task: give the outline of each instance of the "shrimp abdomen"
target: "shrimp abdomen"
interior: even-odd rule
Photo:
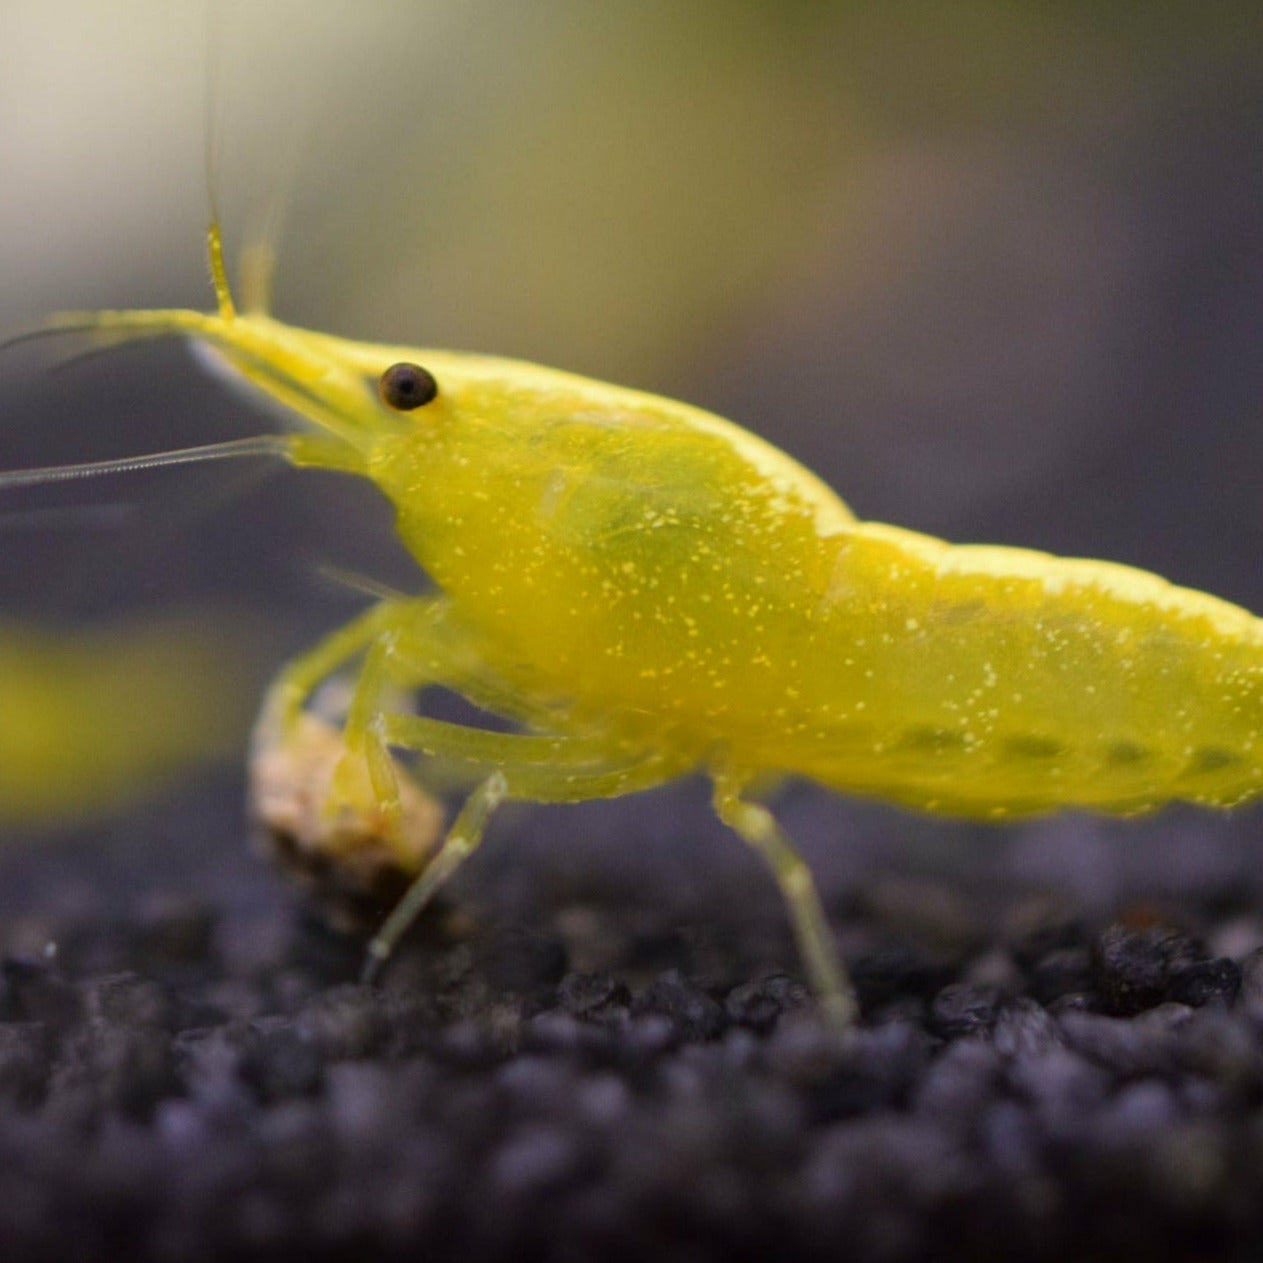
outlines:
[[[1263,623],[1243,609],[1130,567],[999,547],[949,546],[938,540],[878,524],[860,524],[838,546],[833,576],[816,615],[826,634],[813,636],[802,679],[812,703],[788,723],[787,768],[832,786],[939,813],[988,818],[1030,815],[1070,806],[1132,814],[1175,799],[1225,807],[1251,797],[1263,787],[1259,745],[1263,724]],[[770,736],[760,760],[775,762]]]

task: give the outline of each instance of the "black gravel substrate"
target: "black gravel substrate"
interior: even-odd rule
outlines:
[[[1085,915],[1062,897],[972,892],[950,879],[868,886],[830,909],[864,1003],[863,1027],[845,1044],[822,1026],[800,984],[779,911],[749,871],[751,913],[726,893],[685,921],[659,890],[496,911],[470,897],[444,907],[410,939],[378,988],[356,983],[362,942],[330,933],[281,885],[256,902],[150,892],[112,906],[9,918],[4,943],[57,942],[55,959],[10,954],[0,982],[0,1260],[42,1260],[405,1259],[666,1261],[720,1259],[982,1260],[1263,1258],[1263,917],[1248,893],[1117,903],[1111,916]]]

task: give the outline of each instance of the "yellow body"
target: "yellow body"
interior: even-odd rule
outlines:
[[[834,788],[948,814],[994,819],[1074,806],[1134,813],[1175,798],[1227,806],[1263,786],[1263,624],[1241,608],[1121,565],[994,546],[958,546],[886,525],[860,522],[820,480],[767,443],[730,422],[679,402],[501,358],[343,341],[256,316],[210,317],[192,312],[133,316],[184,327],[325,432],[291,439],[292,458],[369,476],[395,504],[401,537],[446,597],[444,635],[561,732],[608,737],[612,751],[644,749],[680,765],[728,772],[741,781],[766,772],[808,776]],[[412,413],[397,414],[377,399],[377,377],[399,360],[424,364],[440,385],[437,399]],[[411,633],[406,608],[392,632],[404,657]]]
[[[1257,791],[1263,778],[1258,742],[1263,714],[1263,639],[1259,621],[1243,610],[1126,567],[998,547],[951,547],[927,536],[857,520],[817,478],[747,432],[688,406],[523,365],[409,352],[436,373],[450,399],[406,434],[382,439],[368,472],[397,505],[400,531],[413,553],[453,601],[453,616],[485,662],[564,718],[743,779],[766,771],[807,776],[832,787],[943,813],[993,818],[1075,805],[1129,813],[1175,798],[1226,805]]]
[[[727,421],[682,403],[528,364],[468,354],[346,341],[234,310],[211,237],[220,311],[110,312],[64,318],[60,326],[91,330],[107,340],[183,332],[313,425],[275,443],[293,461],[368,476],[395,505],[401,537],[438,588],[434,596],[384,601],[287,669],[272,691],[259,732],[263,749],[283,746],[316,686],[357,656],[363,658],[343,735],[360,773],[339,778],[345,794],[368,783],[386,820],[401,819],[393,746],[466,766],[486,777],[372,949],[383,958],[407,921],[477,842],[486,818],[503,797],[565,802],[629,792],[699,769],[713,777],[718,814],[769,860],[787,898],[812,980],[836,1016],[848,1021],[855,1006],[833,955],[809,875],[766,811],[741,796],[754,777],[784,773],[933,812],[984,818],[1021,816],[1067,806],[1136,813],[1174,798],[1225,806],[1258,792],[1262,783],[1263,647],[1259,621],[1244,610],[1127,567],[997,547],[957,547],[892,527],[860,522],[827,486],[774,447]],[[389,699],[442,685],[519,724],[520,733],[490,733],[400,712]],[[386,369],[421,365],[438,387],[434,399],[404,409],[382,401]]]

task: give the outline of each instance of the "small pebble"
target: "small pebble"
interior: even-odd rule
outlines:
[[[1212,998],[1233,999],[1240,984],[1239,969],[1230,961],[1209,961],[1202,950],[1188,937],[1161,926],[1137,930],[1113,924],[1094,939],[1092,947],[1093,981],[1112,1012],[1121,1015],[1135,1014],[1169,1000],[1200,1005]]]
[[[950,1038],[988,1030],[996,1020],[1000,1010],[1002,994],[998,986],[987,984],[970,984],[958,983],[944,987],[935,997],[930,1008],[930,1026],[935,1033]]]
[[[661,974],[632,1000],[631,1011],[633,1017],[659,1016],[668,1019],[676,1029],[680,1038],[686,1040],[706,1040],[718,1038],[728,1023],[724,1008],[716,1001],[687,982],[678,970],[670,970]]]
[[[784,1012],[802,1008],[810,1003],[809,993],[803,985],[781,973],[760,980],[741,984],[729,992],[724,1002],[725,1013],[731,1022],[761,1033],[770,1032]]]
[[[1083,991],[1091,984],[1092,970],[1089,948],[1082,946],[1071,946],[1052,950],[1035,960],[1030,967],[1030,990],[1033,998],[1043,1004],[1050,1004],[1069,994]]]
[[[565,1011],[577,1017],[596,1019],[628,1007],[631,999],[630,992],[624,983],[607,974],[571,973],[562,978],[558,986],[557,998],[560,1005]]]
[[[1021,997],[1003,1006],[997,1017],[991,1034],[997,1051],[1007,1057],[1037,1056],[1060,1044],[1062,1039],[1059,1027],[1048,1011],[1031,998]]]
[[[318,1045],[313,1039],[304,1037],[289,1017],[259,1018],[249,1024],[243,1045],[239,1071],[243,1080],[257,1091],[264,1103],[315,1093],[321,1084],[323,1073],[323,1062]]]

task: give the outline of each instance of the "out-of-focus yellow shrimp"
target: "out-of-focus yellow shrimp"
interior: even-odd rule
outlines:
[[[384,961],[403,930],[476,845],[501,801],[574,802],[631,793],[698,770],[711,777],[716,813],[765,858],[781,887],[810,979],[830,1015],[845,1025],[857,1011],[808,870],[767,810],[746,795],[757,777],[789,775],[942,815],[1013,819],[1072,805],[1125,815],[1175,799],[1227,807],[1263,788],[1263,623],[1244,610],[1127,567],[1000,547],[958,547],[898,528],[859,521],[829,488],[779,450],[730,422],[686,404],[541,367],[482,355],[354,342],[282,324],[261,311],[236,312],[212,228],[211,255],[218,311],[158,310],[65,315],[53,324],[113,341],[182,333],[311,424],[305,432],[229,443],[210,453],[262,452],[371,479],[394,504],[400,536],[436,586],[427,596],[384,599],[281,672],[257,728],[261,753],[296,748],[312,694],[351,661],[360,663],[340,734],[346,749],[327,794],[378,818],[418,877],[370,946],[370,966]],[[431,859],[403,845],[407,815],[391,748],[461,765],[481,778]],[[402,709],[392,698],[448,688],[518,727],[508,734],[440,721]],[[355,830],[329,846],[355,847]]]
[[[103,628],[74,630],[0,621],[0,824],[22,828],[59,825],[123,809],[192,768],[228,756],[240,741],[248,720],[246,690],[234,685],[234,669],[239,667],[240,640],[205,619],[162,617],[130,620]]]

